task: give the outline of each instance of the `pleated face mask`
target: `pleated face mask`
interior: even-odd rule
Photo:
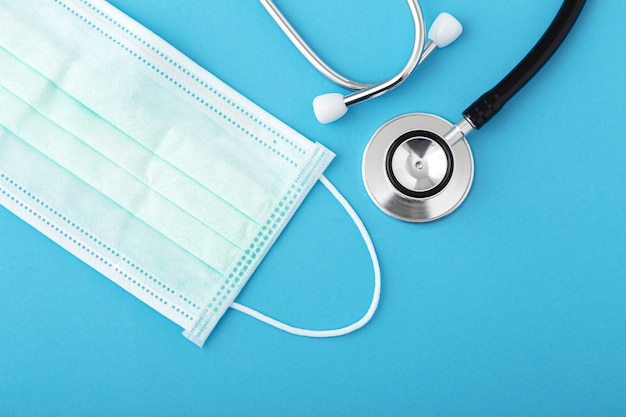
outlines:
[[[376,308],[378,285],[368,314],[359,323],[337,331],[310,332],[289,327],[233,301],[334,155],[330,151],[298,134],[211,75],[152,33],[103,1],[73,0],[0,0],[0,203],[111,280],[185,329],[184,335],[200,346],[230,306],[294,333],[316,336],[333,336],[358,328],[370,318]],[[367,245],[377,268],[371,242]]]

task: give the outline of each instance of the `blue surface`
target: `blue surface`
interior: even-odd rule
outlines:
[[[326,173],[358,211],[372,235],[383,269],[383,291],[379,310],[370,324],[355,334],[331,340],[313,340],[287,335],[234,311],[228,312],[201,350],[180,335],[181,329],[81,263],[4,209],[0,215],[0,416],[86,415],[179,416],[185,415],[534,416],[626,416],[626,132],[624,110],[626,103],[626,24],[626,3],[619,0],[589,1],[570,37],[543,71],[486,127],[468,137],[476,159],[476,176],[470,196],[458,211],[443,220],[423,225],[405,224],[383,215],[370,201],[361,182],[360,158],[370,136],[385,120],[412,111],[432,112],[456,122],[464,108],[508,72],[537,40],[561,4],[557,1],[423,1],[428,22],[441,10],[451,11],[464,23],[466,31],[457,43],[438,53],[398,91],[352,109],[344,119],[327,127],[317,124],[308,104],[316,94],[339,90],[312,69],[287,41],[256,1],[113,0],[113,4],[167,40],[229,84],[307,136],[326,145],[339,155]],[[366,310],[372,290],[372,270],[366,250],[350,219],[321,185],[316,186],[238,300],[298,326],[330,329],[352,322]],[[342,72],[359,79],[384,79],[402,66],[411,46],[412,27],[406,3],[369,0],[276,2],[310,43]]]

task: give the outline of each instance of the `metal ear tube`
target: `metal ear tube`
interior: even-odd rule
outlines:
[[[317,96],[313,101],[313,109],[318,121],[325,124],[330,123],[342,117],[347,111],[350,106],[375,98],[401,85],[436,49],[446,47],[457,39],[462,33],[463,27],[454,17],[447,13],[440,14],[434,22],[428,34],[428,42],[426,43],[426,32],[424,20],[418,0],[407,0],[415,26],[414,45],[406,65],[395,75],[382,83],[365,83],[353,81],[341,75],[328,66],[305,42],[278,9],[271,0],[259,0],[281,29],[307,60],[323,75],[338,85],[356,92],[344,96],[340,93],[330,93]]]

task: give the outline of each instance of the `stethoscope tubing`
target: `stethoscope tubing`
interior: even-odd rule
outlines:
[[[494,87],[469,106],[463,113],[464,117],[475,129],[479,129],[495,116],[510,99],[529,82],[554,54],[566,38],[579,16],[587,0],[565,0],[549,27],[541,38],[533,48],[517,66]]]

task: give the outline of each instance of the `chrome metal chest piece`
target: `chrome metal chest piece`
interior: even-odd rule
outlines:
[[[452,123],[431,114],[415,113],[401,116],[386,123],[373,136],[364,152],[362,167],[363,180],[368,194],[377,206],[388,215],[404,221],[413,222],[425,222],[435,220],[448,214],[461,204],[469,192],[473,177],[473,160],[471,151],[467,142],[464,138],[451,145],[446,141],[445,136],[453,127]]]

